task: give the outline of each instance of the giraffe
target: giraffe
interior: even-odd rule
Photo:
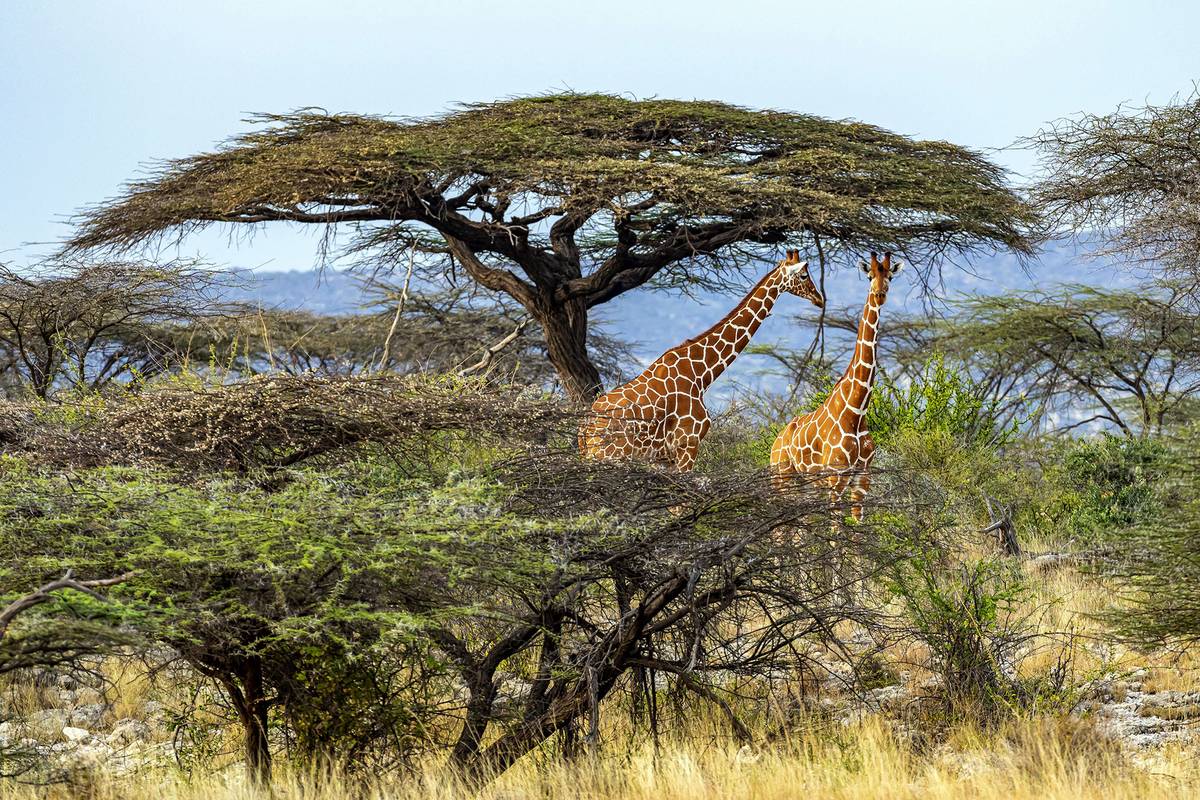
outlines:
[[[879,312],[886,299],[891,279],[901,270],[903,263],[891,260],[891,253],[885,253],[881,260],[872,252],[870,264],[860,260],[860,266],[871,281],[868,296],[861,316],[853,357],[849,366],[821,406],[812,412],[795,418],[784,427],[772,446],[770,461],[775,471],[776,486],[781,488],[799,474],[824,474],[829,483],[832,501],[836,504],[849,489],[852,503],[851,514],[859,522],[863,517],[862,501],[870,485],[869,468],[876,448],[864,423],[875,374]]]
[[[692,470],[699,446],[710,425],[702,394],[737,357],[772,310],[778,296],[784,291],[807,299],[820,308],[825,304],[797,250],[789,250],[785,259],[755,285],[727,315],[707,331],[665,352],[637,377],[597,398],[579,432],[580,453],[586,458],[601,460],[640,460],[671,467],[683,473]]]

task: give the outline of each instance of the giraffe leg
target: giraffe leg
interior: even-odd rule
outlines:
[[[700,401],[689,398],[678,398],[673,408],[674,418],[667,436],[672,451],[675,468],[680,472],[690,472],[697,461],[700,444],[708,430],[709,422],[706,410]]]
[[[697,457],[699,445],[699,436],[689,436],[684,438],[681,442],[677,443],[675,449],[675,466],[677,471],[681,472],[690,472],[694,466]]]
[[[830,507],[831,535],[836,539],[841,517],[841,507],[850,483],[849,479],[839,474],[829,477],[830,493]]]
[[[868,492],[871,482],[869,474],[865,472],[857,472],[850,484],[850,492],[851,506],[850,513],[856,522],[861,522],[863,518],[863,501]]]
[[[852,564],[845,539],[853,533],[848,531],[844,521],[844,503],[853,484],[853,478],[843,473],[831,478],[831,502],[830,506],[831,534],[828,553],[830,580],[828,586],[838,604],[850,604],[854,595],[854,579],[851,573]]]

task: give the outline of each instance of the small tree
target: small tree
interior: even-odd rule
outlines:
[[[1177,284],[1157,284],[1137,292],[1105,290],[1081,286],[970,298],[955,303],[953,315],[931,325],[930,343],[976,371],[982,384],[1003,388],[1009,406],[1015,401],[1027,406],[1038,422],[1046,422],[1052,412],[1077,411],[1059,427],[1070,428],[1101,420],[1129,435],[1159,433],[1172,421],[1183,421],[1200,386],[1200,312],[1193,294]]]
[[[6,367],[17,390],[27,390],[43,400],[62,385],[94,391],[117,380],[154,375],[167,367],[174,353],[162,348],[154,333],[159,324],[195,321],[216,313],[220,287],[217,275],[192,264],[155,265],[111,260],[107,262],[54,262],[24,271],[0,264],[0,344],[7,359]]]
[[[1083,115],[1054,122],[1025,142],[1040,153],[1042,170],[1032,198],[1053,226],[1105,245],[1105,251],[1132,260],[1155,264],[1193,280],[1200,276],[1195,255],[1200,252],[1200,153],[1195,144],[1200,135],[1200,91],[1168,105],[1122,108],[1107,115]]]
[[[1123,602],[1111,615],[1122,635],[1145,647],[1178,646],[1192,651],[1200,642],[1200,505],[1197,501],[1200,479],[1194,460],[1195,431],[1180,450],[1167,457],[1155,453],[1161,477],[1148,485],[1132,487],[1116,498],[1105,498],[1114,512],[1104,520],[1120,525],[1109,540],[1117,542],[1116,559],[1108,559],[1101,565],[1106,574],[1119,573],[1129,580]]]
[[[417,267],[435,281],[461,268],[482,287],[508,295],[525,308],[542,329],[548,355],[570,396],[590,399],[601,385],[587,348],[589,310],[635,287],[728,282],[786,242],[806,248],[821,239],[831,248],[875,248],[906,252],[915,262],[931,262],[938,253],[997,246],[1028,254],[1033,213],[1006,185],[1003,171],[974,152],[943,142],[915,141],[866,124],[770,111],[754,111],[714,102],[628,99],[609,95],[561,94],[474,105],[441,117],[403,120],[309,112],[257,117],[264,126],[212,152],[168,163],[153,177],[130,185],[125,196],[84,213],[69,249],[124,250],[169,235],[181,235],[216,223],[259,224],[281,222],[350,227],[356,234],[348,249],[396,263],[418,249],[430,254]]]

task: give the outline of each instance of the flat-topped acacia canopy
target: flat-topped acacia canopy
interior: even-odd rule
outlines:
[[[396,119],[306,111],[255,117],[259,127],[210,152],[162,164],[149,178],[129,184],[122,196],[83,212],[70,250],[125,250],[216,223],[256,224],[279,221],[352,227],[351,249],[393,259],[413,245],[443,256],[421,264],[425,271],[450,270],[456,262],[480,285],[511,296],[528,310],[544,331],[548,354],[570,396],[592,397],[601,382],[586,347],[588,310],[642,284],[730,279],[743,266],[772,257],[782,243],[807,248],[818,238],[833,248],[894,250],[920,263],[940,254],[992,247],[1030,253],[1033,212],[1008,186],[1002,169],[970,150],[944,142],[915,141],[867,124],[773,111],[757,111],[710,101],[638,100],[599,94],[558,94],[471,105],[432,119]]]

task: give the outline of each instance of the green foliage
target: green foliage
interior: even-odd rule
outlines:
[[[956,710],[970,710],[990,715],[1009,707],[1015,698],[1015,685],[1006,674],[1006,665],[1011,664],[1014,653],[1029,635],[1020,611],[1029,594],[1019,566],[1010,560],[980,559],[959,563],[949,562],[939,551],[920,548],[898,560],[887,576],[891,595],[901,601],[914,634],[929,647],[935,669],[940,675],[945,699]]]
[[[1071,441],[1064,446],[1060,459],[1053,469],[1051,480],[1063,490],[1057,500],[1064,524],[1073,536],[1088,540],[1102,538],[1130,527],[1147,524],[1159,519],[1167,501],[1164,489],[1175,460],[1169,448],[1160,439],[1127,437],[1104,433],[1097,437]]]
[[[440,671],[418,638],[423,627],[473,613],[470,586],[506,584],[516,591],[536,591],[555,568],[545,550],[533,544],[543,523],[499,513],[496,485],[471,479],[434,486],[417,480],[389,481],[376,469],[332,472],[297,471],[287,484],[272,491],[223,477],[183,487],[162,474],[126,468],[103,468],[67,475],[44,472],[12,458],[0,468],[0,585],[11,586],[31,575],[54,574],[69,565],[93,575],[133,569],[137,575],[111,593],[126,609],[124,620],[148,639],[171,645],[201,672],[249,694],[243,669],[254,663],[275,706],[289,722],[299,752],[360,759],[383,749],[396,758],[421,740],[427,686],[413,680]]]
[[[1200,474],[1193,459],[1177,461],[1167,482],[1175,497],[1169,512],[1148,517],[1140,515],[1145,505],[1136,503],[1125,519],[1143,517],[1135,524],[1118,530],[1109,538],[1119,559],[1116,564],[1105,563],[1106,571],[1123,575],[1129,581],[1128,601],[1110,614],[1110,618],[1125,637],[1145,647],[1180,646],[1193,649],[1200,641],[1200,500]]]
[[[866,419],[867,428],[878,446],[886,448],[906,433],[934,435],[944,434],[964,447],[998,448],[1009,442],[1018,430],[1017,424],[1002,425],[999,420],[997,403],[984,398],[980,387],[973,383],[965,371],[948,364],[944,355],[936,353],[928,358],[916,376],[904,388],[883,375],[878,378],[871,394]],[[831,381],[827,387],[814,393],[808,402],[806,410],[815,410],[827,399],[837,381]]]

